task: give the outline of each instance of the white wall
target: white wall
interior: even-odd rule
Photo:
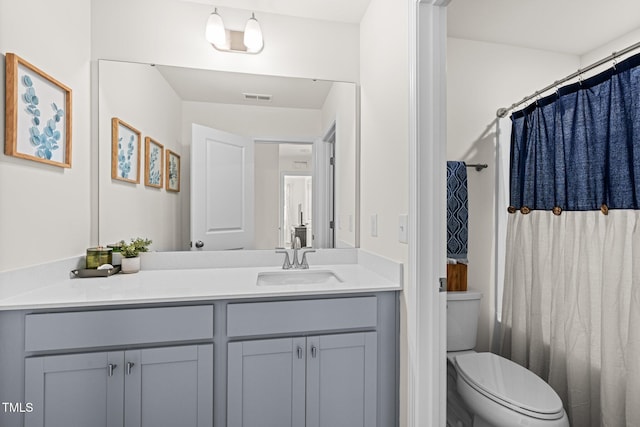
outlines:
[[[255,155],[254,159],[255,171],[255,211],[254,215],[255,221],[255,248],[274,248],[279,246],[279,183],[280,179],[279,168],[279,149],[278,144],[263,143],[265,144],[255,144]]]
[[[468,163],[486,163],[490,167],[480,172],[468,167],[469,205],[469,249],[468,286],[483,291],[477,349],[481,351],[489,350],[495,315],[494,271],[495,251],[494,231],[495,163],[496,129],[495,124],[497,108],[506,107],[541,88],[579,68],[579,57],[511,46],[451,38],[448,38],[447,87],[448,100],[447,113],[448,121],[447,130],[448,134],[447,151],[448,160],[462,160]]]
[[[361,193],[360,238],[361,248],[404,263],[408,262],[408,245],[399,242],[397,230],[399,214],[408,214],[409,184],[409,143],[409,5],[410,1],[372,0],[360,24],[361,143],[361,158],[360,189]],[[407,426],[407,350],[409,345],[406,334],[406,292],[401,295],[400,380],[400,426]],[[378,221],[378,238],[370,235],[370,216],[377,213]]]
[[[618,52],[625,48],[634,44],[640,41],[640,28],[639,28],[598,48],[581,56],[580,61],[580,67],[585,67],[601,59],[610,55],[614,52]],[[599,68],[594,70],[596,73],[612,66],[612,63],[608,63]],[[640,50],[636,50],[629,53],[622,58],[618,59],[619,62],[626,57],[640,53]]]
[[[372,0],[361,24],[361,50],[360,54],[361,76],[361,248],[401,261],[406,261],[408,254],[408,246],[398,242],[398,216],[408,212],[408,109],[409,99],[408,76],[408,3],[389,0]],[[375,214],[378,218],[378,237],[372,237],[370,231],[370,217]]]
[[[181,156],[181,161],[190,154],[181,147],[181,100],[156,68],[148,65],[109,61],[100,61],[99,66],[99,172],[99,242],[104,245],[140,236],[153,240],[152,250],[180,250],[188,248],[188,236],[181,235],[181,200],[185,189],[177,193],[146,186],[144,182],[145,137],[149,137]],[[140,183],[136,184],[111,179],[111,157],[112,143],[111,120],[115,116],[141,132],[140,163]],[[181,167],[181,183],[189,179],[189,175]],[[164,187],[165,171],[163,166],[162,177]]]
[[[357,225],[356,210],[357,194],[356,190],[357,182],[356,171],[357,157],[357,139],[356,101],[357,95],[355,85],[349,83],[335,82],[325,100],[322,111],[322,126],[323,132],[327,132],[334,121],[336,125],[335,172],[337,185],[335,191],[336,247],[356,247],[355,231]]]
[[[53,2],[40,0],[24,1],[0,0],[0,49],[3,59],[0,71],[0,80],[5,81],[4,53],[13,52],[72,89],[72,169],[65,169],[0,154],[0,272],[83,254],[90,243],[92,216],[90,198],[91,161],[90,106],[90,22],[91,16],[90,3],[83,0],[64,0]],[[0,89],[0,103],[4,112],[4,82]],[[4,135],[4,113],[0,118],[0,131]]]
[[[204,39],[204,28],[213,6],[177,0],[122,0],[100,1],[93,0],[93,58],[115,59],[218,70],[347,81],[357,81],[359,69],[358,58],[358,25],[283,16],[274,14],[256,13],[264,35],[265,43],[263,51],[257,55],[237,54],[217,51]],[[218,8],[228,28],[242,30],[251,12],[224,8]]]

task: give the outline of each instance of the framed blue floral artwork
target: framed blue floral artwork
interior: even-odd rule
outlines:
[[[163,172],[164,148],[162,144],[149,137],[145,137],[145,169],[144,182],[146,186],[158,188],[163,188]]]
[[[166,151],[166,191],[179,192],[180,190],[180,156],[176,153],[168,149]]]
[[[112,120],[112,162],[111,173],[112,179],[123,181],[136,184],[140,182],[140,161],[141,133],[136,129],[115,116]]]
[[[66,168],[71,168],[72,146],[72,121],[71,117],[72,95],[71,89],[25,60],[12,53],[6,53],[6,63],[5,154],[12,156]]]

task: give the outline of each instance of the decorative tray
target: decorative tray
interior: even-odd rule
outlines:
[[[113,275],[119,272],[121,268],[120,266],[115,266],[114,268],[108,269],[75,269],[70,272],[76,277],[81,278],[104,277],[108,277]]]

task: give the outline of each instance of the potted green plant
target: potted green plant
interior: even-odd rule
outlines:
[[[146,252],[149,250],[149,246],[152,242],[151,240],[137,237],[139,238],[132,239],[128,243],[123,240],[120,243],[120,252],[122,257],[121,266],[121,272],[126,273],[137,273],[140,269],[140,261],[139,254],[142,252]]]

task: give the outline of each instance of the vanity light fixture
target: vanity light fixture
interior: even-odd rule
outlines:
[[[254,12],[246,23],[244,31],[240,31],[225,29],[222,18],[218,13],[217,8],[214,11],[208,18],[205,33],[207,41],[212,44],[214,48],[220,51],[256,54],[262,51],[264,44],[262,32],[260,25],[256,18]]]
[[[226,43],[226,33],[223,22],[222,17],[218,13],[216,7],[209,17],[207,21],[205,33],[206,38],[209,43],[220,46],[224,46]]]
[[[260,51],[263,47],[263,37],[262,33],[261,28],[253,12],[251,18],[247,21],[244,32],[244,44],[247,48],[247,50],[252,52],[256,52]]]

